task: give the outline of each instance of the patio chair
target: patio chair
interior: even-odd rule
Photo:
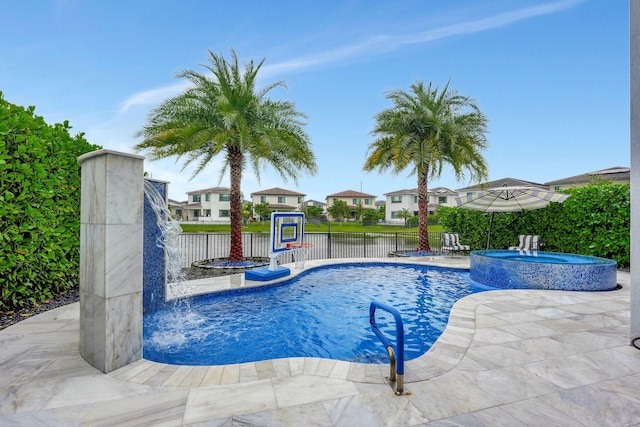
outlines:
[[[441,251],[446,252],[452,254],[459,252],[470,252],[470,246],[460,244],[459,234],[455,233],[441,233]]]
[[[517,246],[511,246],[508,248],[509,250],[532,251],[539,251],[542,245],[541,237],[538,235],[519,235],[519,242]]]

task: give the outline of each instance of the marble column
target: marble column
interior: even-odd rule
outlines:
[[[98,150],[79,157],[78,162],[81,166],[80,293],[80,354],[88,362],[105,373],[115,370],[142,358],[142,285],[143,263],[143,200],[144,194],[143,173],[143,157],[109,150]]]
[[[631,271],[631,337],[632,343],[636,338],[640,338],[640,0],[630,0],[630,129],[631,209],[631,251],[630,255]],[[640,339],[635,344],[640,347]]]

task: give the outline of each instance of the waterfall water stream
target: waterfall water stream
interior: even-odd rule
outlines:
[[[183,260],[183,255],[178,242],[179,235],[182,231],[179,221],[172,216],[165,199],[155,186],[149,180],[145,180],[144,185],[144,191],[150,206],[155,214],[157,226],[160,232],[156,239],[156,245],[164,250],[167,275],[167,282],[165,290],[165,300],[167,295],[177,297],[187,295],[189,290],[185,284],[185,278],[182,270]]]

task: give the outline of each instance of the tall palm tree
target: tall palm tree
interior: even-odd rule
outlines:
[[[378,113],[375,117],[375,126],[371,134],[377,136],[376,140],[369,145],[364,171],[378,170],[382,172],[388,170],[398,174],[407,168],[411,168],[411,174],[417,174],[418,189],[419,241],[417,250],[430,251],[427,220],[428,210],[428,179],[440,177],[445,163],[452,167],[458,181],[465,176],[465,170],[469,172],[470,178],[475,181],[480,181],[488,177],[486,161],[480,152],[488,147],[485,135],[487,128],[487,119],[472,99],[459,95],[453,90],[449,90],[449,81],[441,91],[431,85],[425,86],[423,82],[418,81],[410,86],[410,91],[395,90],[387,93],[386,98],[393,102],[393,106]]]
[[[192,162],[198,162],[192,178],[204,170],[212,159],[222,156],[223,162],[219,178],[220,183],[228,169],[230,176],[230,208],[231,242],[228,260],[232,262],[243,262],[242,232],[241,181],[244,169],[249,163],[259,181],[261,168],[270,164],[282,177],[285,183],[290,177],[296,183],[299,169],[314,175],[317,168],[309,137],[304,130],[306,116],[297,110],[292,102],[271,100],[266,95],[274,88],[286,85],[282,82],[272,83],[260,91],[256,91],[256,78],[265,58],[257,64],[251,61],[241,70],[235,53],[232,49],[230,61],[209,51],[209,64],[202,66],[212,74],[205,75],[192,70],[183,71],[176,76],[188,79],[192,85],[183,93],[166,100],[151,113],[147,124],[136,134],[145,139],[134,147],[139,151],[148,150],[153,160],[175,156],[185,158],[183,169]]]

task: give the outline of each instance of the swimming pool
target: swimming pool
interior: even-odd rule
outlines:
[[[470,280],[468,270],[408,264],[368,263],[348,263],[313,268],[274,286],[227,291],[195,298],[190,303],[160,310],[144,317],[143,357],[148,360],[165,363],[187,365],[221,365],[291,357],[315,357],[365,363],[388,363],[387,352],[369,326],[369,305],[373,299],[384,302],[400,310],[405,326],[405,359],[409,360],[419,357],[431,347],[445,328],[451,308],[456,301],[467,295],[489,289]],[[388,336],[395,337],[395,323],[390,315],[380,311],[376,319],[379,327]]]

